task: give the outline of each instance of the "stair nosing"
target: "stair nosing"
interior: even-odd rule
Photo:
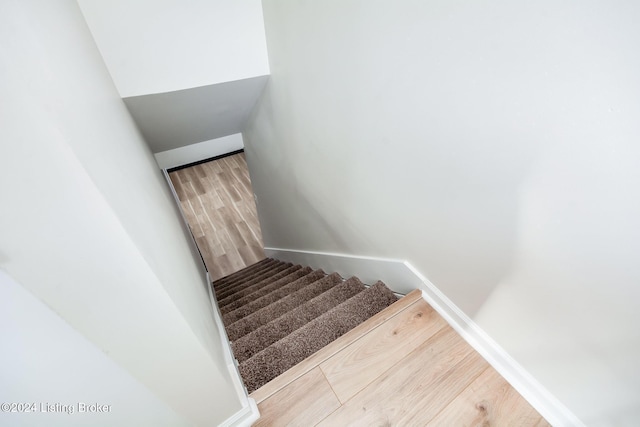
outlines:
[[[429,305],[423,300],[421,290],[414,290],[393,304],[389,306],[327,345],[310,356],[249,394],[258,404],[262,402],[305,374],[346,347],[360,339],[365,335],[379,327],[387,320],[399,314],[413,305],[420,302]]]
[[[285,369],[276,376],[280,375],[303,361],[324,347],[397,301],[391,290],[387,288],[385,284],[379,281],[375,285],[356,294],[312,320],[308,321],[304,325],[253,355],[239,364],[239,369],[243,376],[246,369],[260,368],[270,351],[276,355],[283,350],[289,350],[289,357],[271,359],[270,365],[279,368],[278,363],[294,361],[293,355],[298,353],[298,357],[311,350],[312,352]],[[381,298],[377,301],[385,305],[378,310],[369,314],[369,308],[377,309],[376,305],[371,306],[367,305],[363,312],[355,311],[351,313],[351,317],[342,315],[335,317],[334,316],[359,299],[364,299],[358,303],[363,303],[370,294],[375,300]],[[330,340],[321,347],[314,350],[315,344],[308,344],[307,339],[300,339],[305,336],[309,336],[308,331],[314,331],[319,332],[315,339],[323,337],[323,341]],[[327,324],[337,326],[349,327],[355,317],[357,323],[334,338],[331,338],[331,332],[335,332],[332,328],[326,329]],[[247,383],[248,378],[244,377],[247,388],[251,389],[253,384]],[[390,294],[394,298],[393,302],[385,301]],[[298,348],[295,342],[302,342],[302,346]],[[260,369],[256,372],[269,372],[269,370]],[[250,378],[256,380],[255,374],[251,374]],[[376,287],[381,289],[377,295]],[[262,382],[258,376],[257,383]],[[367,318],[360,318],[361,314]],[[263,382],[258,388],[264,385]]]

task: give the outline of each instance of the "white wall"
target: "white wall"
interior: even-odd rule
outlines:
[[[5,351],[0,353],[0,382],[4,385],[0,390],[0,402],[16,402],[36,404],[28,408],[34,412],[0,412],[0,424],[28,426],[103,426],[124,425],[151,426],[187,426],[191,424],[155,396],[150,391],[76,331],[40,301],[0,270],[0,335]],[[99,404],[105,412],[88,412],[82,405]]]
[[[240,150],[244,148],[242,134],[238,133],[237,134],[189,145],[187,146],[161,152],[154,154],[158,165],[163,169],[168,169],[196,162]]]
[[[236,134],[241,132],[264,87],[268,77],[262,76],[252,78],[165,93],[125,98],[124,102],[152,151],[156,153]]]
[[[196,425],[216,425],[241,408],[224,361],[203,272],[180,223],[178,211],[152,155],[134,125],[111,80],[75,1],[15,0],[0,3],[0,99],[0,141],[1,180],[0,241],[0,267],[181,416]]]
[[[243,135],[266,246],[406,259],[470,316],[538,380],[590,426],[633,425],[640,415],[640,312],[637,307],[640,296],[640,194],[637,187],[640,180],[640,79],[640,4],[628,1],[545,1],[528,4],[499,1],[465,4],[453,2],[332,0],[323,2],[284,2],[265,0],[263,5],[271,72],[269,83]]]
[[[261,4],[260,0],[191,0],[187,2],[176,0],[112,0],[107,2],[95,0],[77,0],[121,96],[126,97],[172,91],[265,75],[269,73]]]

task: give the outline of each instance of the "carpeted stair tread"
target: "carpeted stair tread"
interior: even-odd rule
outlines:
[[[265,307],[291,293],[325,276],[325,273],[321,270],[312,271],[310,267],[305,267],[281,279],[276,281],[237,301],[237,306],[233,311],[222,312],[224,325],[227,325],[237,321],[264,307]],[[227,307],[232,307],[232,303]]]
[[[264,268],[228,284],[223,289],[219,289],[216,293],[216,296],[220,299],[224,298],[232,294],[239,289],[249,286],[267,278],[276,273],[292,266],[292,263],[277,262],[268,265]]]
[[[309,267],[304,267],[296,265],[280,271],[253,284],[248,287],[244,287],[237,292],[223,299],[220,303],[222,313],[226,313],[232,311],[249,302],[264,295],[274,289],[275,284],[282,286],[290,281],[295,280],[312,271]]]
[[[250,277],[243,283],[236,285],[232,288],[217,294],[218,301],[220,306],[226,306],[230,301],[234,301],[256,290],[265,285],[288,275],[297,270],[303,267],[299,265],[293,265],[289,263],[286,263],[281,265],[276,266],[261,274]]]
[[[235,272],[214,281],[213,284],[220,287],[230,282],[246,276],[246,275],[251,274],[270,264],[280,262],[271,258],[267,258],[246,267],[241,270]]]
[[[236,271],[232,273],[218,279],[213,282],[222,285],[230,281],[234,280],[258,270],[266,265],[276,262],[283,262],[270,258],[265,258],[257,262],[247,266],[241,270]]]
[[[342,282],[340,275],[336,273],[332,273],[273,303],[225,327],[230,341],[234,341],[280,317]]]
[[[267,258],[262,262],[254,264],[232,274],[217,280],[212,283],[215,289],[219,291],[226,289],[229,287],[242,282],[248,278],[262,271],[265,271],[275,265],[281,264],[283,262]]]
[[[228,282],[236,279],[256,271],[271,263],[279,261],[270,258],[265,258],[257,262],[242,269],[227,275],[212,282],[215,284],[223,285]]]
[[[292,265],[278,262],[276,263],[271,263],[266,265],[262,268],[248,274],[228,283],[223,286],[213,287],[216,293],[216,297],[220,300],[234,293],[239,288],[248,286],[251,283],[255,283],[267,277]]]
[[[272,263],[267,264],[262,268],[248,274],[233,281],[229,282],[222,287],[218,288],[216,295],[223,295],[231,293],[238,287],[250,282],[254,283],[267,277],[275,271],[279,271],[294,264],[277,261]]]
[[[272,344],[292,333],[306,324],[331,310],[359,293],[364,292],[366,288],[359,279],[354,277],[330,289],[293,310],[263,326],[233,342],[232,347],[234,355],[239,362],[243,362]]]
[[[398,299],[381,281],[361,292],[305,325],[246,360],[239,365],[239,370],[250,393],[306,358],[388,306]]]

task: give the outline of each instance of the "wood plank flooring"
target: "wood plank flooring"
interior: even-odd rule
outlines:
[[[547,422],[469,345],[422,299],[419,291],[415,291],[256,391],[251,395],[257,402],[262,416],[254,426],[280,425],[359,426],[550,426]]]
[[[257,216],[254,198],[244,153],[233,155],[172,172],[169,175],[197,244],[202,255],[212,280],[223,277],[265,258],[261,232]]]

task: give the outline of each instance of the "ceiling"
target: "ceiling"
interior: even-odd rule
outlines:
[[[263,89],[268,77],[267,75],[169,92],[122,98],[153,152],[156,153],[192,144],[242,132],[243,127]]]

